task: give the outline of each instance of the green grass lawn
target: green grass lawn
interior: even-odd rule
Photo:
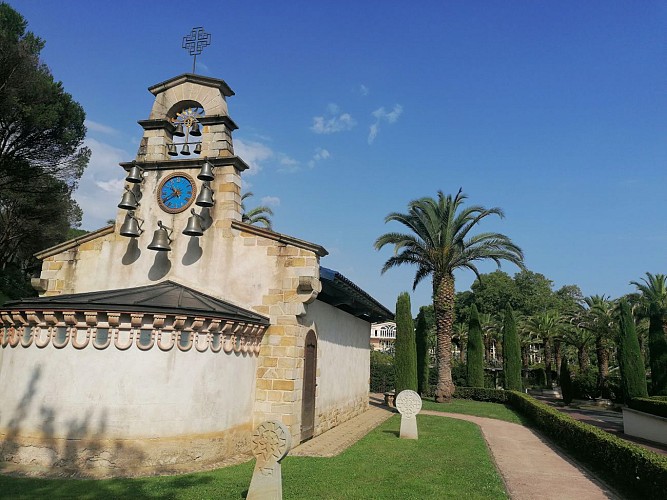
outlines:
[[[478,427],[468,422],[432,416],[418,415],[419,440],[402,440],[398,438],[400,416],[392,417],[339,456],[330,458],[286,457],[282,463],[284,499],[441,499],[445,498],[488,499],[508,499],[501,479],[492,462]],[[245,497],[251,478],[254,461],[209,472],[183,475],[134,479],[92,480],[44,480],[0,476],[0,497],[13,499],[64,498],[99,499],[103,498],[162,499],[206,499],[210,498],[241,499]]]
[[[523,417],[507,406],[497,403],[486,402],[458,399],[452,399],[450,403],[437,403],[431,399],[423,399],[423,409],[443,412],[458,413],[477,416],[497,419],[515,423],[523,424],[527,423]]]

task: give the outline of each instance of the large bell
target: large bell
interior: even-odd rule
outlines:
[[[202,167],[199,174],[197,176],[198,179],[205,181],[210,181],[214,180],[214,174],[213,176],[212,166],[210,162],[206,161]]]
[[[127,189],[126,190],[122,197],[121,201],[118,205],[118,208],[129,210],[135,210],[138,206],[137,198],[135,194],[131,190]]]
[[[195,213],[195,209],[191,209],[191,215],[188,220],[186,227],[183,231],[183,234],[190,236],[203,236],[203,230],[201,224],[201,216]]]
[[[171,143],[168,146],[168,152],[167,150],[168,155],[173,156],[178,156],[178,153],[175,144]]]
[[[140,227],[138,219],[134,216],[134,212],[130,211],[125,215],[125,220],[120,229],[120,235],[127,237],[131,237],[131,238],[140,236],[143,231]]]
[[[151,242],[148,246],[148,249],[159,251],[171,251],[170,243],[171,241],[169,237],[168,228],[163,225],[161,221],[158,221],[159,228],[154,232],[153,238]]]
[[[126,181],[133,183],[141,183],[143,180],[143,170],[135,164],[130,170],[126,178]]]
[[[189,155],[191,154],[189,149],[189,145],[188,144],[184,144],[181,150],[181,155]]]
[[[202,148],[201,142],[200,142],[198,143],[197,143],[194,150],[193,149],[193,153],[198,155],[201,154]]]
[[[191,136],[195,136],[197,137],[202,135],[198,124],[197,123],[193,123],[190,129],[189,133]]]
[[[204,184],[195,202],[196,206],[207,207],[211,207],[215,204],[212,196],[213,192],[211,188],[208,185]]]
[[[173,136],[182,137],[186,136],[183,130],[183,126],[182,123],[178,123],[173,133]]]

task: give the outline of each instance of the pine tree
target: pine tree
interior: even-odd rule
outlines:
[[[567,357],[563,357],[561,364],[560,373],[560,381],[563,401],[565,405],[569,405],[572,401],[573,397],[573,389],[570,371],[569,370]]]
[[[428,335],[428,326],[424,307],[421,307],[417,317],[415,334],[416,338],[417,371],[418,387],[418,394],[425,395],[428,391],[429,370]]]
[[[626,402],[633,398],[648,396],[645,371],[635,326],[629,304],[624,299],[620,304],[619,331],[619,362],[621,373],[621,383],[623,391],[623,396]]]
[[[503,332],[503,356],[504,386],[506,390],[522,390],[521,367],[521,348],[518,336],[513,310],[508,302],[505,312]]]
[[[467,355],[467,382],[469,387],[484,387],[484,374],[483,365],[484,347],[482,337],[482,331],[477,308],[473,303],[470,310]]]
[[[408,292],[403,292],[398,297],[396,305],[396,325],[395,358],[394,360],[396,373],[396,395],[407,388],[416,392],[418,388],[417,379],[417,360],[415,334],[411,312],[410,298]]]

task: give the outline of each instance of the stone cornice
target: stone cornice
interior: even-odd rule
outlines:
[[[266,238],[281,243],[312,251],[317,255],[321,257],[328,255],[328,251],[324,247],[307,241],[298,239],[288,235],[283,234],[234,220],[231,225],[232,228],[241,231]]]
[[[97,349],[107,349],[112,343],[117,350],[127,350],[134,344],[139,350],[148,350],[156,346],[163,351],[168,351],[176,347],[183,352],[194,348],[200,352],[206,351],[258,355],[262,339],[267,326],[247,322],[224,320],[210,317],[167,314],[124,313],[100,311],[30,311],[6,310],[0,312],[0,344],[3,348],[20,346],[26,349],[34,344],[39,349],[51,344],[59,350],[70,344],[74,349],[83,349],[91,345]]]
[[[185,73],[154,85],[147,89],[155,96],[172,88],[187,82],[200,85],[219,89],[222,94],[227,97],[236,95],[224,80],[204,76],[191,73]]]
[[[250,168],[242,159],[237,156],[229,156],[227,157],[205,158],[193,158],[189,159],[181,158],[163,161],[142,161],[138,160],[127,162],[122,162],[118,164],[128,172],[135,164],[145,170],[172,170],[180,168],[200,168],[207,159],[213,167],[219,167],[231,165],[241,172]]]
[[[111,224],[97,230],[64,242],[46,249],[34,254],[37,259],[41,260],[60,253],[78,246],[84,243],[98,238],[113,233],[115,225]]]

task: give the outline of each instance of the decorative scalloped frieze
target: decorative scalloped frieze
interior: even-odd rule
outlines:
[[[113,343],[116,349],[123,351],[135,347],[144,352],[156,347],[163,351],[169,351],[175,347],[181,351],[188,351],[194,348],[199,352],[209,351],[253,355],[258,355],[266,326],[242,322],[197,316],[139,313],[124,313],[100,311],[13,311],[0,311],[0,346],[15,348],[20,345],[26,349],[33,345],[41,349],[50,344],[59,349],[69,346],[81,350],[90,346],[102,350],[107,348]]]

